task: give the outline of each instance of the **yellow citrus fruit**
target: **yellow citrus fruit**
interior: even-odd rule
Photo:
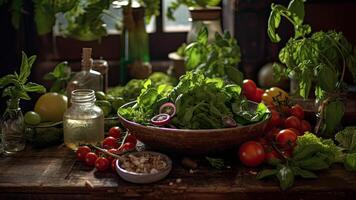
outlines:
[[[67,107],[68,100],[67,97],[61,94],[51,92],[49,93],[43,94],[37,101],[35,105],[34,111],[38,113],[41,117],[42,121],[48,121],[55,122],[62,121],[64,112],[66,111]]]

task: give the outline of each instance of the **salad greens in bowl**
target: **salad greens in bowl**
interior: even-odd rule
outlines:
[[[149,79],[144,84],[144,88],[135,102],[128,103],[118,109],[119,120],[123,125],[139,139],[150,147],[171,151],[194,154],[201,154],[219,151],[231,148],[245,141],[258,136],[262,133],[270,118],[270,113],[267,107],[261,103],[260,104],[248,101],[241,94],[241,88],[238,84],[229,83],[220,78],[209,78],[198,72],[187,72],[180,80],[177,86],[173,88],[168,88],[163,85],[156,87],[152,86]]]

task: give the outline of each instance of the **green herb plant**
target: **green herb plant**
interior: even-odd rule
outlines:
[[[66,26],[61,27],[60,31],[65,36],[71,37],[79,40],[86,41],[96,40],[108,34],[105,28],[105,24],[103,20],[103,16],[107,16],[114,20],[119,28],[121,23],[119,19],[107,11],[114,0],[57,0],[53,1],[43,0],[34,0],[34,18],[38,34],[43,35],[51,32],[56,22],[56,15],[63,14],[66,21]],[[24,4],[24,0],[15,0],[11,1],[7,0],[0,0],[0,6],[8,4],[11,10],[12,19],[11,20],[13,25],[17,30],[20,27],[21,21],[24,16]],[[146,21],[149,21],[151,17],[159,15],[160,4],[160,0],[138,0],[138,3],[146,8]],[[128,4],[131,5],[132,0],[127,0]],[[119,0],[120,3],[125,0]]]
[[[286,77],[293,77],[299,84],[299,94],[304,98],[308,98],[313,87],[317,101],[321,102],[319,109],[319,120],[316,127],[316,133],[322,132],[331,137],[341,120],[345,110],[341,95],[345,90],[345,84],[343,81],[347,66],[356,81],[356,59],[352,54],[352,47],[343,34],[335,31],[319,32],[312,33],[309,25],[303,24],[304,18],[304,4],[303,0],[292,0],[287,7],[277,4],[270,5],[272,9],[269,17],[267,34],[272,42],[280,42],[281,39],[277,31],[281,21],[282,17],[288,20],[294,27],[294,36],[291,37],[279,53],[279,60],[285,67],[279,64],[274,64],[274,70],[276,78]]]
[[[174,13],[180,6],[193,7],[200,7],[204,8],[214,6],[218,6],[216,5],[220,4],[221,0],[178,0],[171,2],[167,9],[167,14],[168,19],[175,20]]]
[[[70,66],[69,66],[67,60],[56,65],[53,71],[48,73],[44,76],[44,79],[47,80],[52,81],[52,87],[50,88],[50,92],[55,92],[63,94],[67,93],[66,92],[66,90],[67,84],[71,78],[74,74],[71,70]]]
[[[186,62],[185,61],[186,70],[189,71],[201,72],[207,77],[213,78],[218,77],[222,78],[228,82],[237,84],[242,85],[243,78],[243,74],[236,68],[241,61],[241,52],[236,40],[227,32],[222,35],[215,33],[215,40],[209,44],[208,39],[208,31],[207,27],[203,26],[200,30],[197,37],[196,41],[188,45],[185,49],[184,53]]]
[[[22,51],[22,60],[19,74],[16,72],[6,75],[0,78],[0,89],[3,89],[2,97],[10,97],[10,107],[15,109],[18,105],[18,99],[30,100],[29,92],[35,92],[42,93],[46,92],[46,88],[41,85],[32,82],[28,82],[28,78],[30,74],[33,63],[35,62],[36,56],[32,56],[28,58],[26,54]]]

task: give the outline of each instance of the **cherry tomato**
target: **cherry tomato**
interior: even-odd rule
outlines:
[[[121,153],[123,153],[127,151],[133,150],[135,147],[136,146],[132,143],[128,142],[125,143],[117,150]]]
[[[302,107],[298,104],[295,104],[297,105],[292,106],[290,112],[291,115],[295,116],[301,120],[305,119],[304,118],[304,112]]]
[[[263,146],[259,143],[255,141],[248,141],[241,145],[239,149],[239,157],[242,163],[247,166],[254,167],[255,167],[263,163],[265,158],[265,155]]]
[[[291,116],[287,118],[284,122],[284,127],[287,128],[293,128],[299,130],[301,126],[301,122],[300,121],[297,117],[293,116]]]
[[[96,159],[95,164],[95,168],[99,171],[104,171],[108,169],[109,167],[110,162],[109,161],[107,158],[103,157],[100,157]]]
[[[154,125],[159,126],[163,126],[169,124],[171,118],[169,114],[161,113],[162,114],[155,115],[155,116],[151,118],[151,123]]]
[[[114,138],[119,139],[121,136],[121,132],[122,132],[120,127],[118,126],[113,126],[115,127],[111,127],[109,130],[109,136],[113,137]]]
[[[272,163],[277,161],[277,163],[279,159],[280,161],[280,156],[277,152],[276,150],[272,149],[267,149],[269,150],[265,150],[265,161],[268,163]]]
[[[120,151],[118,149],[114,148],[112,149],[110,149],[107,151],[113,154],[118,155],[120,154]],[[108,155],[107,158],[110,162],[115,158],[113,157]]]
[[[176,107],[173,103],[169,102],[167,102],[160,106],[159,112],[160,114],[164,113],[170,115],[170,117],[173,117],[176,113]]]
[[[266,137],[267,139],[271,141],[275,139],[277,134],[279,133],[280,129],[278,128],[272,128],[271,130],[267,132]]]
[[[92,151],[91,150],[88,146],[81,146],[77,148],[76,154],[77,160],[81,161],[85,161],[85,158],[88,153]]]
[[[111,167],[112,171],[114,171],[115,173],[116,169],[116,163],[117,159],[115,159],[111,161]]]
[[[298,136],[302,135],[301,131],[299,129],[291,128],[287,128],[291,130]]]
[[[283,129],[276,135],[276,139],[277,144],[283,148],[290,148],[295,146],[297,138],[297,135],[293,130],[289,129]]]
[[[87,154],[85,158],[85,161],[88,166],[93,166],[95,165],[95,161],[96,161],[98,157],[97,154],[94,153],[94,152],[91,152],[87,153]]]
[[[131,134],[128,134],[125,139],[124,143],[131,143],[135,145],[137,144],[137,140],[135,136]]]
[[[252,100],[256,94],[257,87],[254,81],[253,81],[249,79],[245,79],[243,82],[242,91],[246,98],[250,100]]]
[[[260,88],[258,88],[257,87],[256,92],[252,99],[249,99],[255,102],[260,103],[262,100],[262,95],[264,94],[264,90]]]
[[[278,126],[282,124],[282,119],[279,112],[275,111],[276,110],[271,110],[271,116],[272,114],[271,118],[270,123],[275,126]]]
[[[103,148],[107,149],[118,148],[119,146],[117,139],[113,137],[109,136],[110,137],[106,137],[103,142]]]
[[[284,157],[288,158],[292,157],[293,153],[293,148],[289,148],[291,149],[282,150],[281,153],[282,153]]]
[[[309,122],[305,120],[301,120],[301,123],[300,130],[302,133],[303,134],[308,131],[311,131],[311,126]]]

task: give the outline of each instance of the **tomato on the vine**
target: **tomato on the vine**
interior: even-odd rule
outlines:
[[[302,107],[299,104],[295,104],[295,105],[291,107],[290,114],[294,116],[295,116],[301,120],[305,119],[304,118],[304,111]]]
[[[108,152],[113,154],[118,155],[120,154],[120,151],[118,149],[114,148],[110,149],[109,148]],[[107,158],[110,162],[115,158],[113,157],[109,155],[108,154]]]
[[[248,141],[241,145],[239,149],[239,157],[242,163],[247,166],[254,167],[255,167],[263,163],[265,158],[265,154],[263,146],[259,143],[255,141]]]
[[[96,159],[95,164],[95,168],[99,171],[104,171],[108,169],[109,167],[110,162],[109,161],[107,158],[103,157],[100,157]]]
[[[94,166],[95,164],[96,159],[98,158],[97,154],[96,154],[93,152],[89,152],[85,157],[85,161],[88,166]]]
[[[118,126],[113,126],[115,127],[111,127],[109,130],[109,136],[113,137],[114,138],[119,139],[121,136],[121,132],[122,132],[120,127]]]
[[[116,167],[116,163],[117,159],[113,159],[111,162],[111,167],[112,171],[115,171]]]
[[[262,95],[264,94],[264,90],[260,88],[258,88],[257,87],[256,92],[252,99],[249,99],[255,102],[260,103],[262,100]]]
[[[282,119],[280,113],[274,110],[271,110],[271,116],[272,114],[270,121],[271,124],[275,126],[277,126],[281,125],[282,121]]]
[[[109,136],[110,137],[106,137],[103,142],[103,148],[107,149],[118,148],[119,146],[117,139],[113,137]]]
[[[249,79],[245,79],[243,82],[242,91],[246,98],[250,100],[253,99],[256,94],[257,87],[254,81]]]
[[[118,150],[120,153],[124,153],[124,152],[132,150],[136,147],[135,144],[128,142],[125,143],[121,146],[120,147]]]
[[[88,146],[79,146],[76,152],[76,154],[77,160],[81,161],[85,161],[85,158],[88,153],[92,151],[91,150]]]
[[[284,127],[287,128],[293,128],[299,130],[301,126],[301,122],[300,121],[297,117],[293,116],[291,116],[287,118],[284,122]]]
[[[293,130],[289,129],[283,129],[276,135],[276,139],[277,144],[283,148],[291,148],[295,146],[297,138],[297,135]]]
[[[131,143],[135,145],[137,144],[137,140],[135,136],[131,134],[128,134],[125,139],[124,143]]]
[[[302,133],[303,134],[305,133],[303,132],[310,131],[311,131],[311,126],[309,122],[305,120],[301,120],[301,123],[300,130]]]

